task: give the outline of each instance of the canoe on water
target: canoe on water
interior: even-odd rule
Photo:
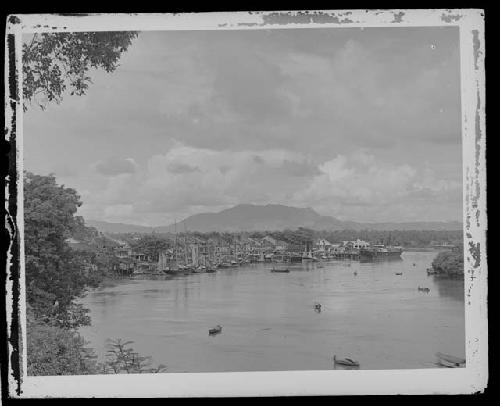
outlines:
[[[218,334],[222,331],[222,326],[218,325],[217,326],[211,329],[209,329],[209,335],[213,335]]]
[[[282,269],[275,268],[271,269],[271,272],[285,273],[289,273],[290,272],[289,269]]]
[[[440,364],[446,367],[464,367],[466,362],[467,361],[463,358],[456,357],[451,355],[445,354],[439,352],[435,354],[438,359]]]
[[[335,355],[334,354],[333,360],[335,364],[343,365],[348,366],[359,366],[359,362],[356,361],[349,358],[343,358],[337,359]]]

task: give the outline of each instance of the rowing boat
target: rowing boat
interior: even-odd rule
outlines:
[[[348,366],[355,366],[359,367],[359,362],[356,361],[349,358],[337,359],[335,355],[334,354],[333,360],[335,364],[343,365]]]
[[[466,362],[465,358],[461,358],[439,352],[435,354],[438,359],[440,365],[451,368],[461,367],[464,367]]]

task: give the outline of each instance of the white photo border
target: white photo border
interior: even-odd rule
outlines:
[[[27,376],[26,347],[26,298],[24,279],[23,207],[22,176],[17,176],[17,232],[20,251],[20,313],[15,315],[11,306],[7,308],[7,326],[9,330],[14,316],[20,320],[22,341],[20,347],[22,379],[17,383],[9,364],[9,392],[12,397],[30,398],[115,397],[216,397],[342,395],[437,394],[467,394],[485,391],[488,378],[487,262],[486,243],[487,218],[486,211],[486,164],[484,40],[484,11],[476,9],[459,9],[403,10],[357,10],[188,13],[182,14],[88,14],[79,16],[51,15],[17,15],[8,17],[6,33],[15,35],[16,72],[22,72],[21,53],[23,34],[46,32],[196,30],[230,30],[377,27],[417,27],[458,26],[460,35],[460,54],[462,123],[463,179],[466,353],[466,367],[454,369],[297,371],[210,373],[183,373],[65,376]],[[15,117],[17,173],[23,174],[22,97],[22,85],[18,79],[17,88],[19,96],[13,111],[7,92],[5,98],[6,118]],[[8,262],[7,288],[8,300],[12,301],[12,269]],[[5,82],[7,88],[9,75],[9,56],[6,51]],[[13,130],[7,119],[6,141],[10,139]],[[9,342],[9,356],[15,350]]]

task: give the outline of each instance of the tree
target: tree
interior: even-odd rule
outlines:
[[[160,237],[153,234],[149,234],[143,236],[132,244],[132,248],[136,251],[143,253],[149,256],[154,260],[157,261],[160,253],[168,249],[171,245],[169,241],[165,238]]]
[[[27,43],[23,44],[23,85],[24,107],[25,111],[30,103],[34,101],[44,110],[47,103],[53,101],[60,103],[65,91],[69,90],[71,95],[84,95],[92,81],[88,74],[90,69],[103,69],[109,73],[115,71],[122,53],[126,51],[138,33],[131,31],[124,32],[87,32],[49,33],[35,34]]]
[[[84,270],[84,257],[72,250],[65,241],[76,230],[80,230],[84,225],[82,218],[75,215],[78,208],[81,204],[77,192],[73,189],[58,185],[53,175],[45,176],[35,175],[29,172],[24,173],[24,216],[27,301],[33,308],[35,315],[46,319],[51,318],[61,325],[75,326],[86,321],[82,308],[74,304],[73,300],[81,294],[89,282],[88,277]]]
[[[99,365],[100,371],[104,373],[157,373],[165,371],[166,367],[165,365],[161,364],[156,367],[151,367],[152,361],[152,356],[142,356],[129,346],[134,342],[132,341],[123,341],[119,339],[114,340],[108,340],[108,349],[105,362]]]
[[[458,249],[452,251],[440,252],[432,262],[432,266],[433,270],[437,272],[437,275],[444,276],[452,278],[463,278],[464,272],[464,256],[463,247],[460,245]]]

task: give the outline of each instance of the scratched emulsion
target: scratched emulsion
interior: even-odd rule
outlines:
[[[393,23],[401,23],[405,14],[404,12],[397,12],[399,13],[394,13],[394,18],[392,22]]]
[[[21,341],[20,312],[20,279],[19,256],[19,242],[17,230],[17,185],[18,179],[16,155],[17,157],[17,145],[16,141],[17,129],[16,123],[17,117],[17,107],[20,102],[20,97],[18,91],[18,83],[19,77],[16,62],[15,34],[8,34],[7,37],[9,80],[8,86],[9,96],[9,104],[11,118],[10,127],[6,129],[6,134],[10,135],[9,139],[10,147],[8,158],[8,214],[12,228],[10,234],[11,242],[9,248],[8,257],[10,258],[9,269],[9,278],[12,283],[12,311],[11,315],[9,336],[10,354],[10,371],[16,382],[17,382],[16,393],[21,395],[21,368],[20,345]],[[15,16],[9,16],[9,23],[12,25],[20,23],[20,19]]]
[[[352,23],[353,21],[347,17],[352,14],[351,12],[329,13],[317,11],[312,12],[304,11],[305,12],[287,13],[283,13],[275,12],[263,15],[263,25],[270,24],[278,24],[282,25],[287,24],[305,24],[314,23],[318,24],[331,23],[335,23],[339,24],[344,23]]]
[[[481,246],[480,242],[474,239],[471,232],[471,215],[475,216],[475,225],[479,230],[481,226],[480,219],[481,210],[479,206],[481,195],[481,179],[480,175],[481,159],[481,144],[482,140],[481,121],[481,114],[483,114],[483,106],[481,98],[480,85],[479,81],[474,83],[477,87],[476,92],[476,102],[474,118],[474,169],[472,174],[468,168],[466,175],[467,182],[466,187],[467,214],[466,219],[466,226],[468,242],[468,258],[470,266],[467,271],[471,282],[467,290],[468,305],[472,305],[470,299],[475,279],[477,279],[476,270],[479,270],[481,266]],[[474,68],[476,72],[480,70],[479,59],[482,54],[481,48],[481,44],[478,30],[472,30],[473,56],[474,64]],[[472,264],[470,259],[473,260]]]
[[[447,23],[458,22],[462,17],[462,15],[458,14],[447,14],[443,13],[441,17],[441,20]]]

